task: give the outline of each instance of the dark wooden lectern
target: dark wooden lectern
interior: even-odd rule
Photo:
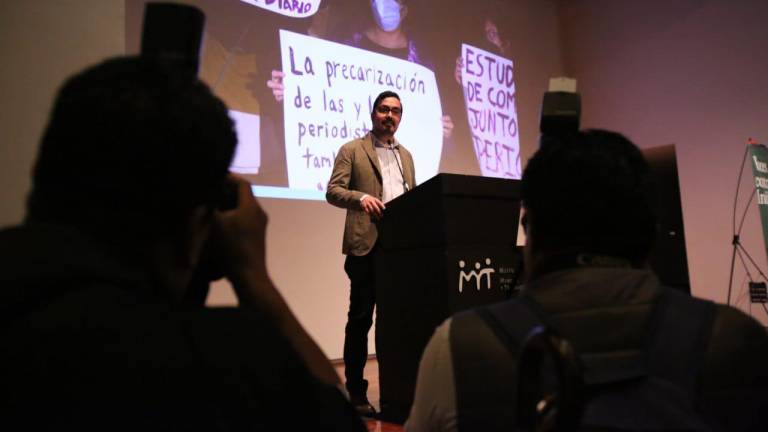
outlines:
[[[423,350],[436,327],[454,312],[480,305],[501,301],[508,297],[516,276],[516,245],[520,204],[520,181],[451,174],[439,174],[413,190],[388,203],[383,219],[379,226],[379,246],[376,252],[376,343],[380,382],[382,419],[402,423],[408,415],[412,403],[419,360]]]

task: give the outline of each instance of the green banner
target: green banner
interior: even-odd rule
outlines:
[[[753,174],[755,178],[756,196],[761,218],[765,245],[768,254],[768,149],[765,145],[759,144],[749,144],[748,148],[750,164],[752,166]]]

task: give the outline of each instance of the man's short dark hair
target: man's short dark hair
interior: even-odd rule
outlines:
[[[402,101],[400,101],[400,98],[398,94],[393,91],[391,91],[387,90],[379,94],[375,99],[373,103],[372,110],[371,114],[373,115],[383,99],[390,97],[393,97],[397,99],[401,102],[401,111],[402,109]]]
[[[522,178],[522,199],[532,221],[531,234],[537,249],[549,252],[569,252],[602,254],[626,258],[637,266],[642,265],[650,251],[655,235],[655,221],[650,200],[649,168],[642,154],[636,146],[620,134],[601,130],[589,130],[566,137],[546,140],[539,151],[529,161]]]
[[[28,203],[28,220],[73,223],[107,212],[132,224],[158,225],[178,223],[178,215],[198,205],[214,206],[220,198],[236,143],[236,135],[226,107],[202,82],[156,62],[138,57],[123,57],[105,61],[70,78],[62,87],[55,101],[48,125],[43,137],[33,175],[33,187]]]

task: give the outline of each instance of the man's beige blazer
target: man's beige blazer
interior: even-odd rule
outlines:
[[[329,203],[335,206],[347,209],[342,248],[342,253],[358,256],[367,254],[373,247],[377,239],[377,227],[371,216],[365,213],[360,204],[360,199],[366,194],[381,199],[383,191],[381,170],[378,157],[374,147],[372,134],[368,133],[364,136],[344,144],[340,149],[335,159],[334,167],[327,188],[326,198]],[[401,144],[396,147],[399,153],[405,180],[411,190],[415,185],[415,171],[412,156]]]

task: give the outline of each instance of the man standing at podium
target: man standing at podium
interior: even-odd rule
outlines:
[[[364,136],[344,144],[338,152],[325,197],[329,203],[347,210],[343,239],[342,252],[347,255],[344,267],[351,284],[348,318],[345,330],[344,355],[346,386],[352,403],[361,415],[372,416],[377,414],[367,398],[368,383],[362,376],[367,357],[367,336],[371,326],[375,302],[374,252],[377,244],[377,223],[383,216],[385,203],[401,195],[415,186],[415,171],[411,154],[394,137],[402,117],[403,109],[399,96],[391,91],[384,91],[375,98],[371,114],[372,130]]]

